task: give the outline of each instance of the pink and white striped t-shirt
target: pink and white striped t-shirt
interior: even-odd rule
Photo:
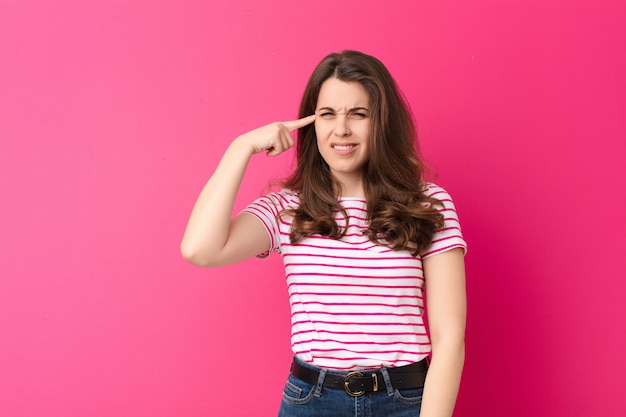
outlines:
[[[425,194],[441,201],[443,207],[436,205],[445,218],[445,226],[436,232],[431,245],[420,256],[414,257],[407,251],[394,251],[385,246],[375,244],[361,233],[367,228],[366,201],[360,198],[340,198],[340,202],[348,214],[348,230],[345,236],[338,240],[318,235],[309,236],[294,246],[289,239],[292,216],[276,217],[281,210],[298,207],[300,202],[297,193],[284,189],[256,200],[242,211],[256,216],[268,231],[271,241],[270,251],[282,254],[285,267],[291,313],[291,343],[293,351],[298,357],[317,366],[344,370],[377,368],[383,366],[400,366],[421,360],[430,354],[431,346],[423,318],[424,308],[422,259],[457,247],[466,248],[453,201],[444,189],[434,184],[426,184]],[[339,226],[345,227],[346,220],[340,212],[335,219]]]

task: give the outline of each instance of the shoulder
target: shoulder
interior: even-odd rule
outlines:
[[[441,186],[431,182],[422,182],[422,192],[426,197],[433,198],[440,200],[445,199],[450,199],[450,194]]]
[[[258,198],[253,204],[259,204],[269,206],[274,206],[280,210],[297,208],[300,203],[300,197],[298,193],[286,188],[284,188],[279,190],[272,192]]]
[[[455,210],[455,205],[453,200],[451,196],[447,190],[443,187],[437,184],[429,182],[424,182],[422,192],[425,197],[434,199],[439,202],[434,205],[441,211]]]
[[[300,203],[300,194],[290,189],[283,188],[278,191],[268,194],[268,198],[269,197],[276,201],[280,201],[282,205],[283,205],[287,208],[297,207]]]

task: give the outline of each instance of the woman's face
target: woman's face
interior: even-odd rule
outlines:
[[[328,165],[334,178],[344,185],[348,185],[355,181],[360,182],[363,167],[369,158],[368,145],[370,130],[370,106],[368,93],[360,83],[342,81],[336,78],[330,78],[322,84],[317,102],[315,126],[318,148],[322,156]]]

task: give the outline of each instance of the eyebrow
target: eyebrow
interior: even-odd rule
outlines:
[[[353,107],[348,110],[349,113],[352,112],[363,110],[369,112],[369,109],[365,107]],[[336,113],[338,111],[330,107],[323,107],[318,110],[319,111],[329,110]]]

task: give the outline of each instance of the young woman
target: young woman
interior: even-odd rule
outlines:
[[[233,141],[194,205],[181,246],[182,255],[191,263],[206,267],[216,267],[275,252],[283,256],[292,313],[291,341],[294,357],[278,416],[405,416],[440,417],[452,415],[463,367],[466,306],[464,260],[465,245],[452,199],[442,187],[424,181],[412,117],[389,71],[378,59],[356,51],[329,54],[316,67],[305,89],[298,120],[273,123],[241,135]],[[234,201],[251,155],[263,152],[275,157],[295,145],[290,131],[297,131],[297,167],[281,190],[259,198],[231,220]],[[424,313],[428,311],[428,333]]]

